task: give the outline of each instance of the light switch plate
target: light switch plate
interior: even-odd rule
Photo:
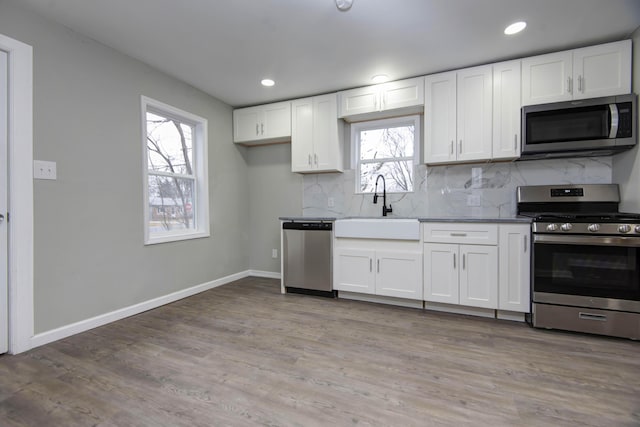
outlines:
[[[35,160],[33,165],[34,169],[34,179],[52,180],[56,180],[57,178],[56,162],[48,161]]]

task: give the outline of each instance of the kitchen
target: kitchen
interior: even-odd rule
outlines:
[[[71,325],[195,286],[249,271],[258,276],[274,275],[280,271],[279,258],[272,258],[272,249],[279,248],[278,216],[286,215],[313,215],[313,208],[327,208],[327,200],[312,201],[322,193],[314,181],[333,179],[323,175],[308,177],[290,172],[290,148],[288,144],[243,148],[232,145],[232,109],[227,103],[219,102],[172,78],[48,20],[14,2],[2,2],[0,17],[1,33],[34,46],[34,159],[58,161],[58,180],[34,182],[35,219],[34,276],[34,346],[63,337]],[[139,114],[139,97],[141,93],[185,108],[209,119],[209,132],[219,139],[209,147],[212,200],[211,218],[213,238],[144,248],[140,224],[142,191],[134,183],[140,183]],[[639,212],[637,189],[628,184],[638,181],[637,150],[612,157],[566,162],[558,160],[550,161],[482,164],[483,177],[499,179],[528,173],[579,182],[619,182],[622,189],[623,210]],[[471,175],[470,164],[433,168],[436,178],[428,183],[436,200],[428,203],[430,208],[446,207],[436,199],[446,199],[437,189],[439,180],[453,190],[464,188]],[[362,215],[379,215],[379,207],[367,201]],[[95,117],[108,117],[119,129],[104,133],[104,122]],[[452,195],[466,204],[466,194],[452,191]],[[395,212],[402,215],[402,205],[392,200]],[[131,206],[135,213],[112,217],[113,212],[129,212]],[[634,69],[634,88],[638,82],[637,65]],[[69,128],[68,117],[73,117],[74,129]],[[172,265],[181,265],[179,276]],[[343,178],[352,187],[348,174]],[[472,64],[461,62],[460,67]]]

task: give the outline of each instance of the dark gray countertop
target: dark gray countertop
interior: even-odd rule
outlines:
[[[527,217],[513,216],[515,217],[399,217],[389,216],[388,219],[416,219],[421,222],[435,222],[470,223],[531,223],[531,218]],[[282,221],[320,221],[331,222],[340,219],[368,218],[381,219],[385,219],[381,217],[312,217],[290,216],[278,217]]]

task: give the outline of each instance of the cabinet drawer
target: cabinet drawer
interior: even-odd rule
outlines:
[[[490,245],[497,245],[498,237],[498,224],[468,223],[424,223],[423,236],[424,242],[443,243],[473,244]]]

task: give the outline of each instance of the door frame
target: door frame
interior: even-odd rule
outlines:
[[[9,102],[8,109],[8,152],[9,174],[8,202],[10,216],[7,223],[9,232],[8,241],[9,341],[8,351],[13,355],[28,350],[32,347],[31,341],[34,334],[34,317],[33,280],[34,275],[33,186],[33,55],[31,46],[6,36],[0,34],[0,49],[8,53]]]

